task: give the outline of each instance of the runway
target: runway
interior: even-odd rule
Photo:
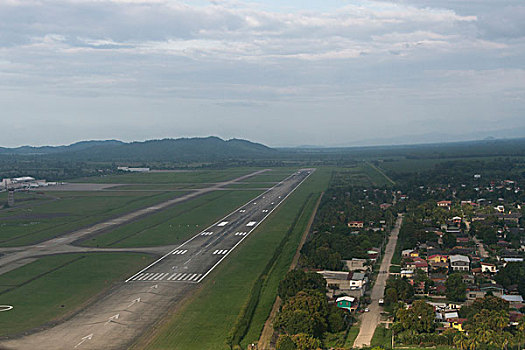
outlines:
[[[126,282],[174,282],[197,283],[201,281],[245,239],[262,223],[311,172],[306,170],[295,173],[289,177],[204,230],[168,253],[144,269],[127,279]]]
[[[174,248],[150,265],[130,277],[110,292],[81,311],[68,320],[49,329],[17,339],[0,342],[0,346],[9,349],[57,349],[126,349],[169,310],[186,296],[194,291],[198,283],[202,281],[248,237],[311,173],[314,169],[302,169],[237,209],[211,226],[200,232],[190,239]],[[263,230],[256,234],[264,234]]]

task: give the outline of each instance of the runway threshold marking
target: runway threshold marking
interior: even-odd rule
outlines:
[[[248,234],[248,232],[237,232],[233,235],[238,236],[244,236]]]
[[[245,226],[249,227],[253,227],[255,226],[257,222],[255,221],[251,221]]]
[[[176,255],[182,255],[186,253],[187,253],[188,250],[176,250],[171,254]]]
[[[228,223],[228,221],[224,221],[216,225],[219,227],[223,227],[227,225]]]
[[[208,232],[202,232],[201,235],[206,236],[212,235],[214,233],[210,231],[206,231]]]
[[[223,255],[227,253],[229,251],[227,250],[215,250],[213,253],[213,255]]]

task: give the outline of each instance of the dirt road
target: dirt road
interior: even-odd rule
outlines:
[[[361,321],[360,331],[353,344],[353,348],[369,347],[376,328],[380,321],[380,315],[382,308],[378,303],[379,299],[384,298],[384,291],[389,274],[389,269],[397,241],[400,227],[402,223],[403,217],[399,216],[393,229],[386,247],[383,259],[381,264],[379,273],[376,281],[371,293],[371,303],[369,307],[369,312],[362,314]]]

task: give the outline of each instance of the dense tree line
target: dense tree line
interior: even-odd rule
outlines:
[[[318,274],[314,272],[305,272],[298,270],[289,271],[279,286],[279,295],[283,302],[273,326],[281,333],[277,343],[277,350],[300,349],[308,350],[322,348],[322,337],[325,332],[335,333],[344,330],[348,324],[348,316],[345,311],[332,304],[328,304],[326,294],[326,281]]]

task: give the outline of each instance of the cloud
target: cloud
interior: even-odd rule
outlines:
[[[243,1],[104,0],[0,0],[0,100],[15,97],[17,101],[39,97],[64,104],[63,113],[71,115],[72,102],[81,99],[105,103],[108,110],[114,110],[107,100],[124,101],[131,99],[143,101],[156,115],[166,115],[184,101],[185,122],[201,112],[210,118],[236,115],[249,128],[251,118],[236,114],[253,109],[283,113],[283,118],[290,118],[299,107],[305,105],[304,116],[312,119],[312,134],[322,131],[323,114],[334,115],[332,122],[340,118],[343,125],[371,126],[358,118],[363,115],[377,124],[382,120],[392,124],[404,115],[407,126],[418,114],[427,115],[422,106],[426,103],[435,111],[435,104],[453,104],[460,119],[469,103],[483,105],[490,99],[499,103],[511,100],[512,108],[504,108],[502,113],[514,118],[523,110],[525,35],[523,7],[518,0],[423,0],[330,2],[330,6],[317,3],[314,7],[270,1],[257,2]],[[129,114],[146,113],[146,109],[120,107]],[[377,106],[387,100],[390,109]],[[95,112],[92,117],[102,122],[102,118]],[[85,119],[89,114],[79,113]]]

